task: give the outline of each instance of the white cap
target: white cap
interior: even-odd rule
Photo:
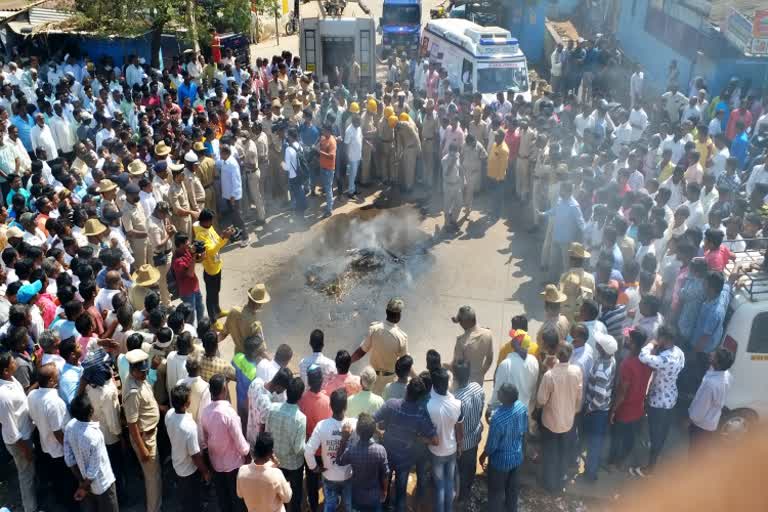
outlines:
[[[596,345],[600,347],[610,356],[616,353],[618,346],[616,339],[612,336],[604,333],[594,332],[592,335],[594,336]]]
[[[191,150],[184,154],[184,161],[190,163],[197,163],[199,160],[196,154]]]

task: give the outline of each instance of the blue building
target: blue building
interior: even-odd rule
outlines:
[[[627,56],[642,66],[649,86],[658,91],[664,90],[670,60],[677,59],[681,90],[686,94],[691,79],[698,76],[704,77],[712,94],[717,95],[732,77],[751,81],[752,86],[762,87],[768,78],[768,34],[762,38],[753,36],[753,24],[760,27],[760,19],[755,23],[755,13],[758,8],[766,8],[768,4],[765,0],[623,0],[620,4],[615,30],[616,37]]]
[[[544,57],[544,44],[545,22],[548,10],[551,6],[551,0],[501,0],[501,16],[500,25],[511,32],[512,36],[518,39],[520,46],[528,61],[534,63],[542,61]]]

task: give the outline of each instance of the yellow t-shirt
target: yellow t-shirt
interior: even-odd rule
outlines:
[[[527,349],[529,354],[533,355],[535,358],[538,354],[538,344],[529,337],[531,336],[526,333],[522,343],[522,347]],[[511,341],[508,341],[501,346],[499,352],[497,362],[497,366],[514,350]]]
[[[222,264],[219,252],[226,244],[229,241],[220,237],[213,227],[205,228],[196,223],[193,227],[195,239],[204,242],[205,246],[205,252],[202,261],[204,271],[209,275],[216,275],[220,273],[222,269]]]

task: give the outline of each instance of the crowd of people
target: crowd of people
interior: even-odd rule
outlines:
[[[148,512],[172,507],[163,497],[163,465],[172,466],[177,501],[184,510],[200,510],[211,481],[220,511],[317,510],[336,511],[406,510],[409,473],[417,474],[416,499],[441,512],[468,501],[479,462],[487,475],[489,510],[517,510],[521,466],[540,461],[544,488],[558,494],[574,474],[594,482],[603,463],[604,444],[610,439],[609,469],[642,478],[652,473],[677,414],[688,416],[691,446],[713,439],[730,381],[731,352],[720,347],[728,302],[742,270],[724,273],[744,250],[762,251],[768,189],[766,96],[735,79],[716,95],[697,77],[683,95],[674,62],[665,94],[649,98],[640,68],[631,76],[629,108],[606,101],[585,64],[600,47],[577,43],[552,54],[554,92],[546,83],[534,84],[531,102],[515,91],[500,91],[492,102],[454,90],[444,70],[427,58],[392,57],[385,84],[362,84],[356,60],[331,84],[302,69],[300,59],[288,53],[250,63],[236,62],[228,51],[209,60],[192,54],[156,71],[135,55],[123,65],[69,55],[4,63],[0,77],[0,183],[2,207],[0,285],[0,419],[4,444],[15,463],[25,512],[39,511],[43,497],[66,510],[116,511],[126,494],[127,469],[140,467]],[[323,354],[323,331],[309,334],[310,356],[295,359],[291,344],[268,347],[260,312],[271,296],[263,284],[252,286],[244,306],[221,307],[222,249],[232,242],[247,247],[269,215],[290,210],[295,222],[305,222],[310,205],[330,217],[337,201],[351,201],[379,186],[442,200],[446,232],[456,231],[476,207],[474,196],[485,193],[490,218],[518,212],[516,227],[543,234],[545,320],[539,331],[529,334],[526,316],[513,317],[509,340],[495,350],[490,330],[479,327],[474,309],[463,306],[453,319],[462,329],[451,362],[432,349],[420,374],[400,326],[404,302],[393,298],[353,353],[340,349],[332,359]],[[219,343],[231,337],[235,349],[232,361],[221,358]],[[637,454],[646,423],[650,441],[647,462]],[[354,376],[350,365],[366,357],[370,365]],[[486,379],[494,380],[489,397],[482,388]],[[558,80],[559,66],[566,66],[568,80]],[[201,266],[205,298],[196,272]]]

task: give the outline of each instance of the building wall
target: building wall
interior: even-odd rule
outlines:
[[[502,0],[503,27],[510,31],[513,37],[518,39],[522,50],[526,55],[529,62],[536,63],[542,61],[544,54],[544,45],[545,21],[549,0],[539,0],[534,4],[529,0]]]
[[[748,58],[743,56],[719,34],[714,32],[706,33],[701,39],[702,55],[695,55],[696,47],[687,46],[685,55],[667,45],[656,36],[645,31],[649,0],[626,0],[621,2],[621,9],[616,37],[625,53],[631,60],[640,63],[644,70],[646,81],[652,91],[659,92],[663,90],[666,84],[667,69],[671,60],[676,58],[680,72],[680,89],[686,94],[690,79],[696,76],[704,76],[710,90],[715,95],[734,75],[742,79],[750,78],[753,84],[763,83],[768,76],[768,58]]]

